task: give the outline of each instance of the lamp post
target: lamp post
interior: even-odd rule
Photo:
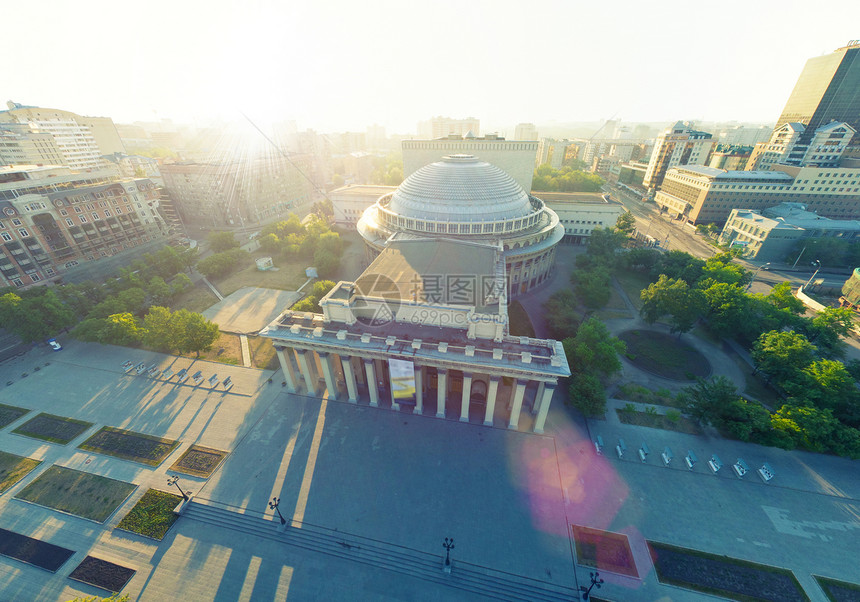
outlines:
[[[443,542],[443,546],[446,550],[446,556],[445,560],[444,569],[447,573],[451,571],[450,550],[455,547],[453,538],[446,537]]]
[[[168,478],[167,484],[170,486],[172,485],[177,487],[181,494],[184,500],[188,500],[189,499],[185,492],[182,490],[178,484],[179,478],[176,474],[172,477]]]
[[[280,498],[274,496],[272,500],[269,504],[270,509],[276,510],[276,511],[280,519],[281,526],[286,525],[286,521],[280,512],[279,507]]]
[[[815,271],[806,283],[802,288],[805,290],[810,284],[817,274],[821,267],[821,263],[819,260],[815,260],[812,264],[817,264],[817,267]]]
[[[591,590],[596,586],[599,589],[604,582],[603,578],[599,578],[599,572],[591,572],[590,575],[591,581],[591,585],[587,588],[584,586],[580,586],[580,589],[583,593],[582,600],[588,600],[590,595]]]
[[[750,289],[752,284],[760,271],[765,268],[766,268],[772,264],[768,262],[759,267],[754,273],[752,278],[750,282],[746,288],[746,291]]]

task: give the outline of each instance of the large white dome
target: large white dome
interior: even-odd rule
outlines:
[[[392,195],[387,207],[392,213],[409,218],[457,222],[491,222],[526,217],[534,211],[528,195],[514,179],[501,169],[470,155],[453,155],[419,169],[407,178]]]

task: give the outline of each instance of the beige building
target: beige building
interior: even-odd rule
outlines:
[[[383,196],[363,214],[357,225],[357,230],[364,240],[368,258],[372,259],[384,250],[395,233],[401,240],[409,238],[455,238],[498,247],[505,260],[506,281],[509,287],[508,296],[523,294],[544,282],[553,268],[556,246],[564,236],[564,228],[555,212],[541,200],[525,191],[513,178],[500,168],[470,155],[453,155],[423,167],[408,177],[394,192]]]
[[[855,131],[849,124],[842,122],[832,122],[817,129],[805,144],[801,144],[806,128],[802,123],[785,123],[775,129],[769,142],[756,145],[747,166],[747,170],[765,171],[774,169],[777,164],[800,166],[812,165],[817,166],[835,166],[840,164],[842,158],[852,141]]]
[[[160,170],[167,193],[185,222],[210,224],[214,226],[259,224],[292,212],[302,216],[309,212],[318,197],[318,193],[300,171],[300,156],[294,156],[289,159],[271,157],[241,161],[227,161],[216,163],[178,163],[162,165]]]
[[[612,200],[608,194],[594,193],[563,193],[545,192],[540,194],[542,199],[557,215],[565,231],[563,242],[575,244],[586,244],[590,235],[595,228],[607,228],[615,226],[617,219],[626,211],[622,204]]]
[[[532,123],[520,123],[515,127],[515,131],[513,139],[516,140],[535,141],[539,139],[537,127]]]
[[[333,211],[333,220],[336,225],[354,230],[358,222],[365,211],[373,205],[380,197],[394,192],[397,187],[393,186],[371,185],[349,185],[335,189],[327,194],[332,203]]]
[[[500,247],[466,240],[402,238],[398,234],[355,282],[340,282],[321,300],[322,314],[286,311],[259,334],[272,340],[281,366],[285,385],[292,392],[303,390],[312,395],[319,395],[323,386],[329,399],[345,399],[351,403],[490,426],[503,424],[513,431],[524,427],[542,434],[558,379],[571,375],[561,342],[509,336],[504,256]]]
[[[683,165],[705,165],[709,158],[713,143],[711,134],[695,130],[688,124],[679,121],[663,132],[657,137],[643,182],[646,187],[653,192],[660,188],[667,171],[672,168]]]
[[[475,137],[466,138],[456,135],[437,140],[402,140],[402,150],[405,178],[427,165],[440,160],[445,156],[457,154],[469,154],[498,167],[506,172],[526,191],[531,190],[536,155],[538,148],[538,141],[513,141],[491,134],[481,138]]]
[[[734,208],[760,210],[784,203],[800,203],[821,215],[833,219],[860,219],[860,169],[854,168],[797,167],[778,165],[779,169],[768,171],[728,171],[699,166],[687,166],[670,169],[667,173],[663,186],[654,199],[659,206],[675,217],[683,217],[690,223],[723,223]]]
[[[77,173],[64,166],[29,166],[0,166],[0,286],[22,287],[57,278],[77,266],[115,255],[148,242],[166,239],[168,227],[160,213],[158,194],[154,183],[145,178],[123,179],[110,170]]]
[[[480,120],[473,117],[462,119],[453,119],[449,117],[444,117],[438,116],[418,123],[418,136],[425,139],[434,139],[452,136],[464,137],[468,135],[473,136],[480,136]]]

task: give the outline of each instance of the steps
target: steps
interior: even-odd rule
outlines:
[[[278,519],[255,512],[249,512],[211,502],[193,499],[183,512],[182,517],[224,528],[235,530],[249,536],[254,536],[376,567],[470,592],[484,597],[503,600],[556,601],[576,599],[579,594],[572,588],[459,561],[452,562],[454,569],[450,575],[442,571],[442,554],[435,555],[388,543],[308,524],[289,526],[285,532],[278,531]]]

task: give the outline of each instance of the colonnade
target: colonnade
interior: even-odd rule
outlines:
[[[320,375],[324,381],[330,399],[340,399],[344,393],[349,403],[359,403],[359,381],[366,385],[370,407],[380,406],[380,384],[389,395],[392,389],[381,363],[386,360],[356,355],[348,355],[275,345],[286,388],[293,393],[300,392],[304,388],[311,396],[320,394]],[[462,366],[462,390],[459,397],[459,421],[468,423],[473,384],[478,376],[487,381],[486,405],[483,420],[484,426],[492,426],[498,398],[498,393],[502,376],[482,370],[480,366]],[[414,372],[416,392],[413,413],[422,415],[425,411],[425,404],[434,401],[425,399],[427,374],[427,369],[435,369],[437,382],[435,405],[435,417],[446,418],[446,404],[449,399],[449,383],[453,381],[449,368],[427,364],[421,365],[414,363]],[[542,433],[553,394],[557,385],[553,378],[552,382],[534,379],[538,384],[531,411],[535,416],[534,433]],[[525,393],[531,379],[513,377],[508,428],[514,430],[518,429]],[[390,397],[391,409],[400,411],[400,404]]]

